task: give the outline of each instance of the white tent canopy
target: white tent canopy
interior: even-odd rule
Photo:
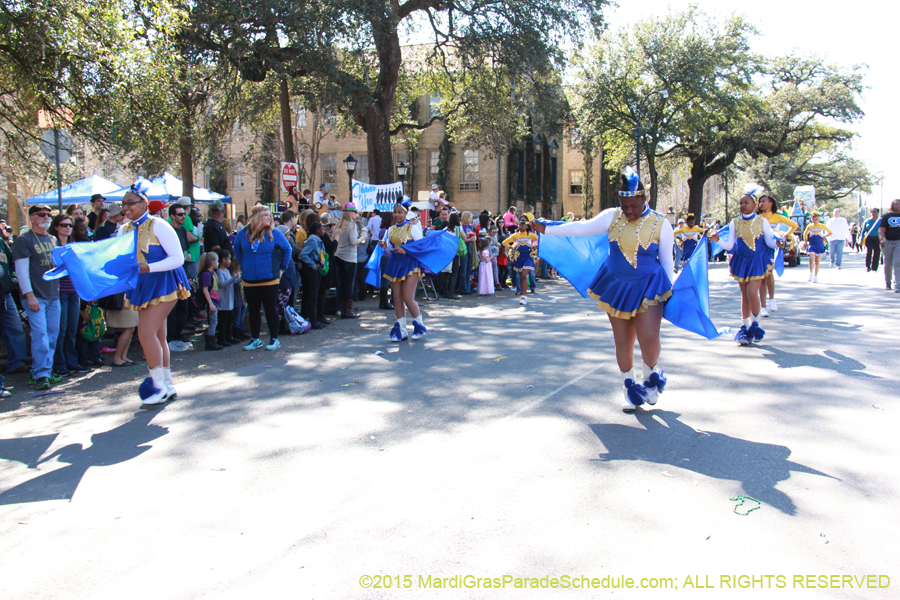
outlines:
[[[151,186],[147,193],[148,199],[172,202],[183,196],[183,185],[181,180],[166,171],[162,176],[150,179]],[[192,195],[195,203],[210,203],[216,200],[226,203],[232,203],[232,198],[207,189],[194,186]],[[131,186],[126,186],[105,195],[109,200],[121,201],[125,193],[129,190]]]
[[[85,203],[89,202],[91,197],[96,194],[101,194],[105,197],[110,193],[119,190],[121,186],[97,175],[93,175],[66,185],[61,188],[63,204]],[[54,206],[58,203],[58,189],[54,189],[27,199],[27,204],[46,204]]]

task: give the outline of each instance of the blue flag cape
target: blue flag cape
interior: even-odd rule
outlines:
[[[133,289],[137,283],[140,268],[136,258],[136,234],[118,236],[95,242],[78,242],[55,248],[52,253],[56,268],[43,274],[44,280],[53,280],[68,275],[80,298],[86,301],[94,301],[102,297],[108,296]]]
[[[381,284],[381,259],[384,254],[384,250],[377,243],[370,257],[365,266],[369,271],[364,281],[373,287],[380,288]]]
[[[728,240],[730,236],[731,230],[731,223],[725,227],[718,230],[718,234],[720,239]],[[716,257],[725,250],[715,242],[710,242],[711,246],[711,250],[710,253],[712,257]]]
[[[693,255],[685,265],[673,286],[673,293],[666,303],[663,317],[678,327],[710,339],[714,339],[727,332],[728,328],[718,329],[712,322],[709,312],[708,256],[705,236],[700,241]],[[539,256],[553,266],[583,297],[587,297],[587,291],[594,277],[606,260],[609,252],[608,234],[574,237],[539,235]],[[545,222],[546,225],[556,225],[560,222]]]
[[[421,262],[433,273],[438,273],[452,262],[457,253],[458,247],[458,237],[446,231],[440,231],[403,245],[404,251]],[[367,282],[376,287],[380,286],[381,272],[380,261],[385,251],[378,245],[365,266],[370,271],[366,278]]]

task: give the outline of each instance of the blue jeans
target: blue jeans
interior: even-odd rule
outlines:
[[[183,267],[188,278],[188,279],[193,280],[197,278],[198,262],[194,262],[192,263],[184,263]]]
[[[460,258],[460,266],[458,276],[457,286],[461,294],[462,293],[467,293],[471,292],[471,253],[468,253]]]
[[[207,320],[208,328],[206,332],[207,336],[215,337],[216,333],[216,329],[218,320],[218,311],[216,310],[207,309]]]
[[[829,240],[830,258],[831,265],[841,266],[843,249],[845,244],[845,240]]]
[[[12,295],[8,293],[4,296],[0,296],[0,300],[6,301],[0,307],[0,331],[6,343],[8,358],[6,367],[9,372],[23,365],[27,356],[26,339],[21,320]]]
[[[59,330],[53,362],[53,368],[58,371],[75,369],[78,365],[78,359],[76,351],[76,338],[78,334],[80,299],[76,293],[60,292],[60,309]]]
[[[35,379],[50,376],[59,332],[60,318],[60,299],[47,299],[37,298],[39,309],[36,313],[28,310],[28,316],[31,327],[32,374]]]
[[[245,329],[245,319],[247,311],[246,305],[242,303],[238,304],[236,300],[233,312],[233,328],[242,331]],[[239,294],[240,290],[235,290],[235,294]]]
[[[536,282],[533,270],[528,270],[528,284],[531,292],[535,291]],[[520,277],[519,272],[513,271],[512,276],[515,283],[515,288],[517,292],[521,292]]]
[[[543,279],[549,279],[550,275],[549,270],[549,265],[546,260],[540,260],[540,277]]]

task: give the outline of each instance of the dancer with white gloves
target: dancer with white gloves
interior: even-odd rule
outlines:
[[[598,308],[607,312],[613,331],[617,362],[624,385],[622,410],[629,414],[645,402],[654,406],[668,379],[659,364],[660,348],[660,328],[665,300],[671,296],[674,278],[673,229],[665,217],[647,206],[644,188],[635,172],[629,168],[621,177],[618,208],[607,209],[591,220],[548,226],[535,220],[531,224],[533,229],[547,236],[591,236],[605,233],[609,234],[609,254],[588,288],[588,293],[598,301]],[[642,377],[637,378],[634,369],[634,346],[637,339],[643,363]]]

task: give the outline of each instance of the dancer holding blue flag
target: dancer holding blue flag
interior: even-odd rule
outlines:
[[[706,230],[695,225],[695,215],[689,214],[685,218],[686,222],[686,226],[675,230],[674,235],[676,240],[680,241],[680,245],[682,249],[681,264],[683,265],[689,261],[694,252],[697,247],[698,243],[705,234]]]
[[[759,293],[761,306],[759,314],[763,317],[769,317],[769,311],[773,312],[777,311],[777,303],[775,297],[775,281],[774,277],[776,268],[775,263],[776,259],[781,260],[783,266],[783,255],[767,246],[766,250],[769,261],[768,271],[760,287]],[[769,222],[774,234],[780,226],[785,225],[788,229],[781,237],[786,240],[790,238],[799,227],[797,223],[778,212],[779,205],[777,199],[770,195],[764,195],[760,197],[757,213]],[[768,296],[768,308],[767,305],[767,294]]]
[[[137,243],[136,259],[140,268],[136,286],[125,294],[125,305],[139,312],[138,335],[148,364],[150,376],[140,385],[139,394],[144,405],[160,404],[178,397],[171,374],[167,341],[167,318],[176,301],[190,298],[190,285],[183,268],[184,256],[176,231],[165,220],[150,216],[148,212],[149,201],[146,195],[151,183],[140,178],[123,197],[123,212],[130,221],[120,230],[120,235],[135,235]]]
[[[609,247],[608,254],[588,287],[587,293],[598,301],[598,308],[607,312],[613,330],[617,361],[624,383],[622,410],[630,414],[642,403],[656,404],[659,394],[663,392],[667,380],[659,364],[660,346],[660,328],[665,300],[671,296],[674,278],[673,229],[665,217],[647,206],[644,188],[636,173],[630,167],[621,177],[618,208],[605,210],[591,220],[549,226],[537,221],[532,222],[533,229],[546,236],[595,236],[608,233]],[[636,379],[634,371],[634,341],[639,343],[643,364],[643,378]]]
[[[730,224],[730,234],[727,239],[715,233],[710,236],[710,240],[718,243],[726,250],[734,250],[729,265],[730,273],[739,283],[741,294],[742,327],[734,334],[734,340],[740,345],[748,345],[762,340],[766,332],[758,324],[760,309],[760,286],[769,271],[769,252],[766,247],[773,249],[784,242],[775,239],[768,221],[756,213],[756,206],[763,189],[755,185],[749,185],[746,192],[739,201],[740,213]]]
[[[388,229],[387,240],[379,242],[389,258],[382,277],[390,281],[397,320],[389,333],[391,341],[400,342],[407,339],[406,312],[407,307],[413,319],[413,332],[411,338],[416,341],[427,333],[422,314],[415,299],[416,288],[422,272],[422,264],[402,247],[406,244],[423,238],[423,233],[420,225],[407,220],[408,209],[399,203],[394,206],[393,214],[394,224]]]

